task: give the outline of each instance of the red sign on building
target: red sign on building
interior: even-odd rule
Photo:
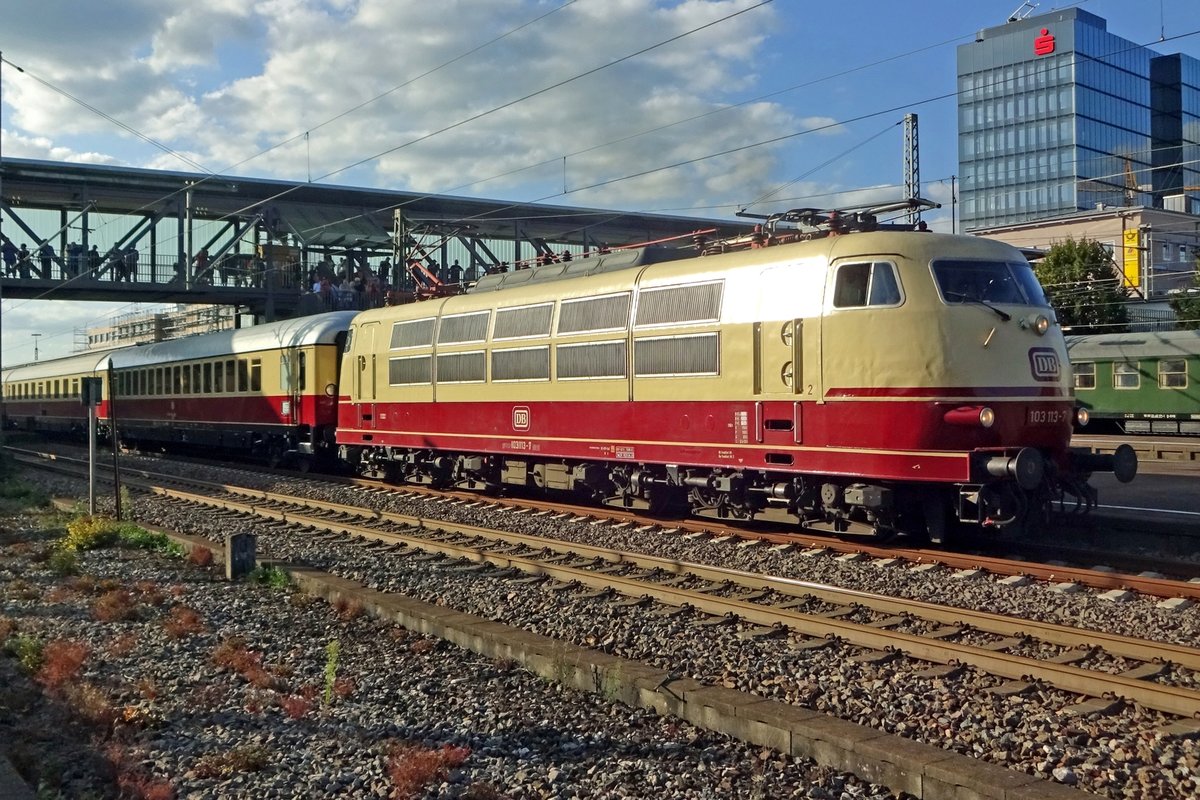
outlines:
[[[1034,54],[1040,56],[1047,55],[1053,53],[1055,48],[1055,39],[1053,35],[1049,33],[1047,27],[1040,30],[1040,35],[1034,41]]]

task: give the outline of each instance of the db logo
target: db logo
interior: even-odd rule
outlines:
[[[1034,379],[1040,381],[1057,381],[1060,377],[1061,372],[1059,359],[1055,351],[1050,348],[1031,348],[1028,352],[1031,372]]]
[[[1053,53],[1055,49],[1055,39],[1046,28],[1041,28],[1040,35],[1034,41],[1034,54],[1040,56],[1047,55]]]
[[[528,407],[521,406],[519,407],[514,407],[512,413],[512,426],[515,431],[525,431],[529,430],[530,424],[530,412]]]

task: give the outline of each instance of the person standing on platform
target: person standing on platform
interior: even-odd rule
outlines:
[[[16,247],[9,238],[5,238],[0,246],[6,277],[15,277],[17,274],[17,268],[18,252]]]
[[[25,243],[22,243],[18,251],[18,270],[20,279],[29,279],[31,275],[32,262],[30,253]]]
[[[87,255],[87,265],[90,277],[94,279],[98,277],[98,273],[102,263],[102,258],[98,250],[98,246],[93,244]]]
[[[66,277],[70,278],[74,278],[79,275],[83,256],[83,249],[81,245],[73,241],[68,244],[66,264]]]
[[[52,277],[51,272],[53,260],[55,254],[52,245],[46,240],[39,248],[39,254],[41,270],[41,277],[48,280]]]

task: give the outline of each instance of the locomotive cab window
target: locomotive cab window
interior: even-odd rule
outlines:
[[[1158,362],[1158,380],[1159,388],[1168,389],[1184,389],[1188,386],[1186,363],[1185,359],[1163,359]]]
[[[1096,389],[1096,364],[1092,362],[1073,364],[1074,386],[1075,389]]]
[[[1113,366],[1113,385],[1115,389],[1124,390],[1135,390],[1140,388],[1140,377],[1139,364],[1136,362],[1116,362]]]
[[[881,262],[850,263],[838,265],[836,273],[833,304],[835,308],[854,308],[872,306],[898,306],[902,300],[899,283],[893,263]]]
[[[947,259],[933,261],[932,268],[935,280],[943,300],[949,304],[986,303],[1013,305],[1048,306],[1044,294],[1028,262],[1011,262]]]

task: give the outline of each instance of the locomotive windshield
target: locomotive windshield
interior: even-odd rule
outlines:
[[[943,300],[948,303],[985,303],[1040,306],[1048,305],[1041,287],[1027,262],[1010,262],[948,259],[934,261],[932,265],[934,276]]]

